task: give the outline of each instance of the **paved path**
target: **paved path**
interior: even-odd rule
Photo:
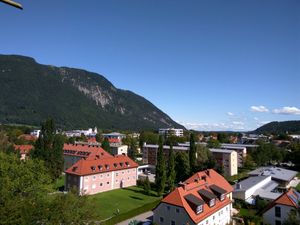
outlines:
[[[153,213],[152,211],[147,211],[149,212],[146,212],[142,214],[136,216],[127,220],[121,222],[115,225],[128,225],[130,221],[135,220],[144,222],[148,221],[152,221]]]

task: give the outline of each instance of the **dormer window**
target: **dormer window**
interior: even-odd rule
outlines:
[[[117,163],[114,163],[114,167],[117,168]]]
[[[130,166],[129,162],[125,162],[126,166],[129,167]]]
[[[209,207],[213,207],[215,204],[215,199],[211,199],[209,202]]]
[[[102,165],[98,165],[98,168],[101,172],[102,170]]]
[[[95,166],[91,166],[92,171],[95,171]]]
[[[200,214],[203,210],[203,205],[198,205],[200,206],[197,206],[196,210],[196,214]]]
[[[225,198],[225,194],[221,194],[220,199],[222,202]]]
[[[105,166],[106,170],[109,170],[109,165],[107,163]]]
[[[123,163],[121,163],[123,162],[119,163],[121,167],[123,167]]]

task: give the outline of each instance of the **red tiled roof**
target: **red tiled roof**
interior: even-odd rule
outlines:
[[[15,150],[21,151],[19,152],[22,154],[28,154],[34,147],[31,145],[14,145]]]
[[[37,137],[29,134],[23,134],[21,135],[17,138],[22,139],[23,139],[27,141],[33,141],[37,140]]]
[[[217,197],[215,205],[211,207],[206,203],[203,204],[203,211],[198,214],[192,209],[190,205],[185,198],[188,195],[192,195],[201,201],[205,202],[203,198],[198,192],[200,190],[206,190],[205,192],[209,194],[214,194],[210,186],[212,185],[216,185],[225,191],[226,191],[225,195],[231,193],[233,189],[229,183],[222,176],[212,169],[210,169],[205,171],[199,172],[195,174],[184,182],[183,185],[177,188],[165,197],[161,202],[182,207],[184,208],[189,216],[195,223],[199,223],[199,222],[213,214],[222,208],[231,203],[230,199],[226,197],[222,202]]]
[[[88,139],[88,143],[98,143],[95,137],[92,137]]]
[[[138,164],[128,157],[123,155],[116,155],[118,156],[95,159],[82,159],[80,160],[68,169],[67,168],[66,173],[73,174],[81,176],[86,175],[95,174],[113,171],[128,169],[133,168],[137,168]]]
[[[109,143],[119,143],[122,141],[120,139],[116,138],[108,138]]]
[[[69,155],[78,156],[84,158],[94,158],[97,156],[99,156],[101,158],[114,157],[111,155],[102,148],[101,147],[96,145],[80,144],[64,144],[63,151],[64,151],[64,155]]]
[[[276,199],[269,204],[263,211],[263,213],[267,211],[273,207],[278,204],[280,205],[284,205],[289,206],[296,208],[300,208],[298,207],[300,206],[291,199],[293,198],[298,201],[298,196],[295,195],[295,190],[292,188],[290,188],[290,189],[281,195]],[[291,197],[292,196],[294,197]]]

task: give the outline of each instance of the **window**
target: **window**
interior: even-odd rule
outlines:
[[[281,208],[277,206],[275,208],[275,217],[281,217]]]
[[[179,213],[180,212],[179,208],[176,208],[176,213]]]
[[[172,220],[171,223],[171,225],[176,225],[175,221]]]
[[[225,194],[223,194],[220,196],[220,199],[222,202],[225,198]]]
[[[118,176],[118,173],[116,171],[116,176]]]
[[[118,183],[118,179],[116,179],[116,183]]]
[[[109,182],[106,183],[109,184]]]
[[[100,183],[100,186],[104,185],[102,184],[104,183]]]
[[[107,174],[107,177],[109,177],[109,174]]]
[[[275,220],[275,225],[281,225],[281,221],[277,220]]]
[[[159,220],[161,224],[162,223],[164,222],[164,218],[162,217],[161,216]]]
[[[209,203],[209,206],[212,207],[215,205],[215,199],[211,199]]]
[[[170,211],[170,206],[167,206],[167,210]]]
[[[202,212],[203,210],[203,205],[198,205],[200,206],[197,206],[196,210],[196,214],[198,214]]]
[[[96,178],[95,174],[93,177],[93,180],[97,179]]]

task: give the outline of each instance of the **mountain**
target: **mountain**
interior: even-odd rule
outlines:
[[[118,89],[104,77],[98,74],[79,69],[42,65],[36,62],[33,58],[15,55],[0,55],[0,123],[10,123],[38,125],[47,118],[53,118],[57,126],[65,129],[86,128],[96,126],[103,129],[136,130],[147,129],[155,129],[168,127],[185,128],[175,122],[167,115],[156,107],[150,102],[144,98],[130,91]]]
[[[276,122],[271,122],[262,126],[258,128],[253,132],[257,133],[269,133],[280,134],[285,133],[287,132],[291,134],[294,133],[300,133],[300,120],[296,120],[298,121],[286,121],[280,122],[274,121]]]

